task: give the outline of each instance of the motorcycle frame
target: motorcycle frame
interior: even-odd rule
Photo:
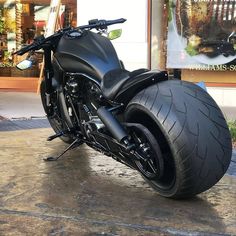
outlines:
[[[85,143],[108,156],[112,156],[116,160],[121,162],[132,168],[137,168],[134,163],[134,160],[140,160],[141,156],[136,151],[135,145],[132,141],[128,131],[131,126],[141,126],[134,123],[130,124],[124,122],[124,117],[123,112],[130,99],[130,97],[123,102],[117,101],[115,102],[105,98],[102,94],[101,86],[96,79],[84,73],[72,73],[63,71],[57,75],[54,67],[55,63],[52,59],[57,47],[59,41],[64,32],[66,32],[71,29],[64,29],[46,39],[44,37],[36,39],[35,44],[28,46],[34,50],[41,47],[44,51],[44,70],[45,88],[46,106],[48,111],[48,115],[53,114],[53,105],[51,99],[51,97],[55,91],[59,93],[59,98],[62,105],[61,109],[64,115],[64,122],[66,122],[67,130],[62,130],[58,133],[62,133],[75,135],[74,139],[81,139]],[[71,97],[65,96],[64,92],[67,76],[75,77],[79,76],[84,78],[97,86],[102,97],[100,101],[98,101],[99,106],[93,114],[87,114],[85,107],[86,107],[86,101],[75,108]],[[89,124],[91,115],[102,122],[105,128],[101,132],[97,130],[92,130],[90,138],[86,129],[86,121],[83,117],[89,117]],[[156,73],[159,76],[148,75],[151,80],[147,83],[143,81],[144,77],[139,85],[136,93],[140,91],[144,88],[159,81],[167,80],[168,74],[164,71]],[[66,101],[69,101],[74,113],[78,127],[74,126],[70,118]],[[23,54],[31,49],[23,49],[24,50],[17,53]],[[89,26],[84,26],[85,30]],[[131,91],[133,92],[133,87],[131,87]],[[80,131],[76,130],[77,127]],[[55,86],[53,80],[55,80]],[[61,136],[56,134],[55,136]]]

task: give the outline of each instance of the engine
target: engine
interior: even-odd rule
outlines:
[[[101,121],[97,116],[97,108],[102,105],[103,98],[102,94],[98,85],[86,78],[70,75],[67,80],[65,87],[66,93],[66,98],[68,101],[69,106],[68,107],[68,112],[70,116],[76,118],[78,122],[81,120],[84,126],[84,129],[88,137],[92,131],[96,131],[104,127],[103,123]]]

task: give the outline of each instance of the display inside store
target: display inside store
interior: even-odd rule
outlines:
[[[19,76],[28,77],[39,77],[40,65],[42,61],[42,53],[40,52],[36,54],[37,59],[34,67],[33,67],[28,71],[22,72],[16,69],[15,65],[23,58],[15,55],[14,54],[15,51],[31,43],[34,38],[45,33],[46,26],[49,13],[50,1],[46,2],[47,1],[39,2],[41,1],[27,2],[22,2],[19,0],[14,1],[5,1],[0,3],[0,72],[0,76],[9,77],[15,77]],[[72,24],[74,19],[73,14],[74,9],[71,8],[71,6],[65,4],[61,4],[60,16],[57,27],[59,28],[68,26]]]
[[[167,68],[188,68],[222,70],[233,70],[236,62],[236,1],[234,0],[227,1],[221,0],[170,0],[169,5],[169,16],[168,39],[168,47]]]

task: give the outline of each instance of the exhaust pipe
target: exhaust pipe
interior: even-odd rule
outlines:
[[[120,142],[120,143],[125,142],[126,139],[127,141],[128,135],[124,129],[121,125],[109,110],[108,110],[104,107],[99,107],[97,111],[98,116],[104,124],[108,130],[113,136],[116,140]]]

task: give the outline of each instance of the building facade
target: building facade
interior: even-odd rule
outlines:
[[[214,1],[178,0],[102,0],[69,0],[61,3],[60,18],[57,27],[86,24],[91,19],[104,19],[127,18],[125,24],[109,27],[109,29],[119,28],[123,30],[122,37],[113,41],[119,57],[124,63],[126,69],[131,70],[139,68],[146,68],[164,70],[168,70],[170,74],[177,71],[178,76],[183,80],[194,82],[205,81],[208,91],[221,106],[236,107],[236,16],[236,0],[227,1],[221,0]],[[13,67],[16,62],[22,58],[12,57],[12,52],[23,45],[31,42],[34,37],[44,32],[50,4],[49,0],[0,0],[0,7],[0,76],[5,76],[17,77],[18,73]],[[36,71],[26,72],[23,76],[38,76],[39,70],[35,67]]]

